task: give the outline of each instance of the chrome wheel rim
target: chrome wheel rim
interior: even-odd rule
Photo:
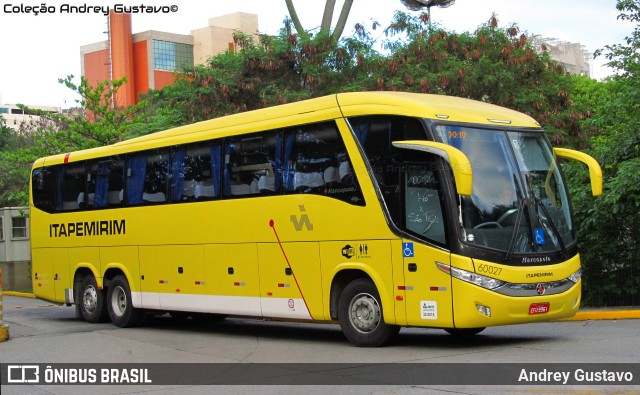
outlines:
[[[96,289],[91,285],[86,287],[83,293],[83,297],[82,299],[84,308],[86,312],[92,313],[96,311],[98,304],[98,295]]]
[[[126,294],[124,290],[121,286],[117,286],[113,291],[112,296],[112,309],[114,313],[118,316],[123,316],[127,308],[127,299]]]
[[[381,322],[381,308],[377,301],[371,294],[362,293],[355,296],[351,301],[349,307],[349,319],[352,325],[358,332],[365,333],[369,333],[375,330]]]

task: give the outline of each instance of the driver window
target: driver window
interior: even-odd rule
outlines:
[[[441,192],[437,172],[433,170],[426,164],[408,165],[405,175],[405,228],[410,232],[440,244],[446,244],[446,235],[445,231],[441,200]]]

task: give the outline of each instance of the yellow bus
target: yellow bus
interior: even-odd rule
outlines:
[[[146,315],[169,313],[174,316],[244,316],[339,323],[346,338],[356,346],[379,346],[390,342],[402,326],[440,328],[456,335],[472,335],[489,326],[534,322],[573,316],[581,300],[581,267],[569,199],[556,157],[575,159],[588,165],[594,195],[601,194],[601,169],[593,158],[576,151],[552,148],[539,124],[526,115],[496,106],[461,98],[407,93],[344,93],[218,118],[125,141],[113,145],[38,159],[33,165],[30,196],[33,290],[40,299],[76,306],[77,314],[89,322],[111,321],[118,327],[138,326]]]

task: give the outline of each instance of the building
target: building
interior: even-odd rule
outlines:
[[[195,64],[205,64],[208,59],[213,56],[226,50],[235,51],[235,46],[233,40],[233,33],[237,30],[241,31],[247,34],[253,34],[257,42],[258,23],[258,19],[257,15],[237,12],[233,14],[226,15],[209,19],[207,27],[192,30],[191,35],[194,40],[194,46],[193,48]]]
[[[41,116],[28,111],[26,111],[13,104],[0,104],[0,116],[4,118],[6,122],[6,125],[16,131],[19,131],[21,126],[25,123],[38,122],[41,120]],[[54,114],[62,114],[62,109],[58,107],[27,105],[30,109],[42,111]]]
[[[116,106],[125,107],[138,103],[140,95],[152,89],[160,89],[174,81],[176,72],[182,71],[184,67],[205,63],[208,58],[223,51],[235,49],[233,42],[233,33],[237,30],[258,36],[258,15],[243,13],[236,13],[210,19],[207,27],[193,30],[190,35],[184,35],[158,31],[149,31],[133,34],[131,24],[131,14],[113,13],[108,16],[108,40],[102,42],[81,46],[82,75],[94,86],[105,80],[116,80],[126,77],[127,81],[119,90],[115,99]]]
[[[2,270],[2,282],[4,290],[28,290],[32,288],[31,276],[30,239],[28,209],[27,207],[12,207],[8,208],[0,208],[0,267]]]
[[[534,45],[534,47],[540,51],[544,50],[548,51],[552,59],[562,65],[571,74],[581,75],[591,77],[590,60],[591,54],[587,51],[585,47],[579,43],[572,43],[551,38],[545,38],[539,35],[535,35],[528,38]]]

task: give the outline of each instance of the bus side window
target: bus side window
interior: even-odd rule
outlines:
[[[145,154],[138,154],[127,159],[126,188],[126,201],[127,205],[135,205],[142,204],[147,161]]]
[[[364,205],[364,200],[345,146],[334,122],[326,122],[291,128],[285,132],[283,170],[285,190],[290,193],[307,193],[324,195],[358,205]]]
[[[55,211],[56,193],[57,186],[56,173],[51,167],[41,167],[33,170],[32,177],[32,194],[35,207],[44,211],[49,212]]]
[[[363,148],[393,222],[397,224],[401,223],[401,212],[400,191],[401,185],[400,172],[407,153],[392,146],[391,141],[414,140],[425,140],[427,136],[425,130],[420,121],[414,118],[388,115],[375,115],[350,118],[349,123],[355,136]]]
[[[88,208],[94,208],[117,207],[121,205],[123,193],[123,162],[117,158],[110,158],[112,159],[102,160],[90,164],[88,178],[88,193],[87,204]]]
[[[405,229],[411,232],[440,244],[446,244],[445,222],[443,217],[441,189],[437,172],[432,169],[436,168],[435,164],[424,162],[424,163],[407,165],[404,178],[405,222]]]
[[[83,162],[64,165],[59,168],[58,181],[57,202],[56,207],[58,211],[71,211],[86,208],[85,184],[86,176],[85,164]]]
[[[269,131],[228,138],[225,144],[224,161],[224,182],[225,196],[260,195],[269,195],[280,191],[280,172],[279,158],[280,152],[280,131]]]
[[[168,194],[169,158],[168,150],[155,150],[147,154],[147,164],[144,183],[143,198],[143,203],[148,204],[159,203],[166,202]]]
[[[173,155],[171,180],[172,202],[182,202],[200,200],[207,200],[215,198],[219,196],[220,186],[220,162],[221,152],[219,142],[207,142],[181,147],[175,147]]]

